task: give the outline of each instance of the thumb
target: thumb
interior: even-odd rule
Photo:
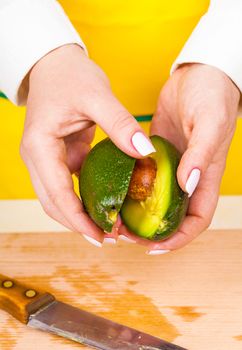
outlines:
[[[95,106],[92,106],[91,114],[94,120],[104,131],[116,145],[120,149],[127,154],[135,158],[140,158],[149,154],[156,152],[149,138],[145,134],[143,130],[139,124],[135,119],[122,105],[116,98],[115,96],[109,93],[104,97],[100,98],[98,102]]]
[[[211,120],[207,123],[203,121],[202,123],[198,123],[193,129],[187,148],[181,159],[177,172],[177,176],[178,182],[183,191],[187,192],[189,197],[193,194],[199,182],[200,178],[206,171],[209,165],[212,161],[220,145],[219,132],[215,126],[211,125]]]

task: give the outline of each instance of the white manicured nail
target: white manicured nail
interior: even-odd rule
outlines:
[[[201,172],[200,171],[199,169],[193,169],[190,174],[188,179],[186,183],[185,189],[188,194],[188,197],[191,197],[197,186],[199,181]]]
[[[170,250],[153,250],[145,252],[149,255],[159,255],[164,254],[170,252]]]
[[[135,241],[131,239],[124,235],[119,235],[119,238],[124,241],[131,243],[135,243]]]
[[[132,137],[132,141],[133,145],[138,152],[143,156],[149,155],[150,154],[156,152],[156,151],[151,142],[142,132],[136,132]]]
[[[101,243],[93,238],[87,235],[83,234],[83,237],[89,242],[94,245],[98,247],[102,247],[102,243]]]
[[[102,242],[112,244],[116,244],[116,239],[109,237],[104,238],[104,241]]]

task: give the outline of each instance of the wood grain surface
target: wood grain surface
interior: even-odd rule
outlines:
[[[144,253],[144,248],[133,244],[121,242],[114,246],[106,245],[102,248],[92,246],[75,233],[60,233],[4,234],[0,236],[0,273],[16,278],[37,288],[39,287],[53,294],[60,300],[162,338],[192,350],[237,350],[242,349],[242,231],[207,231],[191,244],[179,251],[159,256],[149,256]],[[0,310],[0,350],[30,350],[81,349],[85,350],[89,348],[52,335],[28,328],[4,312]]]

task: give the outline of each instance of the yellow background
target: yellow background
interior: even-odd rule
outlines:
[[[168,77],[171,65],[177,55],[201,16],[207,9],[209,0],[169,0],[128,0],[71,0],[62,0],[60,1],[86,44],[91,58],[95,60],[104,70],[110,78],[113,90],[122,103],[127,107],[132,114],[137,115],[152,114],[155,109],[157,97],[162,86]],[[15,106],[5,99],[0,98],[1,137],[0,158],[1,169],[0,174],[0,199],[35,198],[28,173],[19,155],[19,145],[23,128],[25,108]],[[242,172],[242,120],[239,120],[235,136],[233,140],[221,189],[221,194],[242,194],[242,182],[239,177]],[[95,142],[104,136],[99,129],[96,135]],[[143,121],[142,125],[148,133],[148,123]]]

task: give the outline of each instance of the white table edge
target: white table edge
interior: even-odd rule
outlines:
[[[44,212],[38,200],[0,200],[0,233],[21,232],[25,233],[28,232],[59,232],[68,231],[67,229],[47,216]],[[217,208],[214,217],[210,226],[210,229],[242,229],[242,196],[220,196]]]

